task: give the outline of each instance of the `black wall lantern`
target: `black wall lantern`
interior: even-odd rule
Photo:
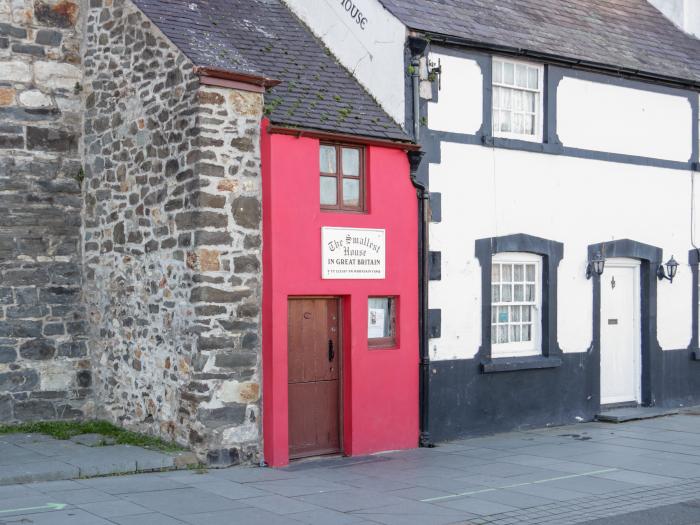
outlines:
[[[666,262],[665,266],[666,268],[664,270],[664,265],[659,265],[657,271],[657,276],[659,280],[667,279],[672,282],[677,273],[677,270],[679,265],[672,255],[671,258]]]
[[[598,251],[593,258],[593,259],[589,261],[586,270],[586,278],[589,279],[593,276],[594,272],[598,276],[602,275],[605,265],[605,258]]]

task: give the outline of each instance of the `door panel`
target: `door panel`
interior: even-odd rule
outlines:
[[[310,299],[290,299],[288,307],[289,315],[288,341],[289,363],[288,371],[289,393],[289,432],[290,458],[340,452],[340,369],[339,305],[337,299],[314,298]]]
[[[601,404],[632,402],[640,402],[639,396],[641,377],[640,363],[641,359],[639,318],[639,265],[633,261],[628,262],[611,260],[607,262],[601,281]]]

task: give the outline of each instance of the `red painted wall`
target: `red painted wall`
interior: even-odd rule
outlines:
[[[287,371],[287,305],[289,296],[314,295],[343,297],[343,448],[346,455],[360,455],[384,450],[403,449],[418,446],[418,286],[416,193],[410,181],[407,154],[401,150],[370,145],[366,151],[368,214],[321,212],[319,202],[319,143],[317,139],[267,133],[264,121],[262,137],[263,209],[263,423],[265,460],[271,467],[288,464]],[[386,228],[386,280],[321,280],[321,230],[322,226],[373,228]],[[369,350],[367,343],[367,298],[377,296],[398,296],[397,333],[399,346],[393,349]]]

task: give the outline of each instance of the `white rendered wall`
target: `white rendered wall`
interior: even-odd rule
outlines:
[[[430,282],[430,308],[442,309],[442,337],[430,340],[431,360],[473,358],[481,343],[481,269],[474,253],[475,239],[522,233],[564,242],[564,256],[558,272],[558,340],[563,352],[585,352],[592,342],[592,282],[585,278],[588,245],[608,240],[628,238],[663,248],[664,261],[673,254],[681,264],[673,285],[665,281],[658,284],[658,340],[664,350],[686,348],[691,338],[691,273],[686,259],[690,246],[690,172],[652,167],[450,143],[442,143],[442,164],[430,164],[430,190],[442,193],[442,222],[430,224],[430,250],[442,251],[442,280]]]
[[[560,81],[557,92],[557,133],[562,144],[569,147],[684,162],[689,162],[692,152],[692,110],[689,100],[683,97],[565,77]]]
[[[405,120],[404,91],[404,48],[406,37],[406,27],[376,0],[347,0],[347,4],[341,0],[283,0],[293,12],[310,27],[313,33],[323,41],[338,59],[379,102],[387,112],[402,126]],[[355,13],[357,8],[366,21],[361,25],[350,14]],[[351,12],[346,11],[344,5],[352,5]]]
[[[441,87],[438,94],[438,102],[428,102],[428,127],[433,130],[470,134],[474,134],[479,131],[483,118],[483,75],[480,67],[475,60],[454,57],[435,53],[430,53],[429,60],[435,64],[440,63],[443,72],[440,79]]]
[[[648,0],[678,27],[688,33],[696,37],[700,38],[700,2],[697,0]]]

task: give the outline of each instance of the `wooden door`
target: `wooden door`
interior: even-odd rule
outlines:
[[[295,458],[336,453],[341,451],[340,434],[340,373],[339,300],[334,298],[309,298],[305,299],[290,299],[288,307],[288,348],[289,438],[290,458]]]
[[[640,279],[640,263],[634,259],[612,258],[606,261],[605,270],[601,277],[601,404],[639,403],[641,398],[641,349],[640,342],[641,336],[639,320],[640,314],[639,299]]]

